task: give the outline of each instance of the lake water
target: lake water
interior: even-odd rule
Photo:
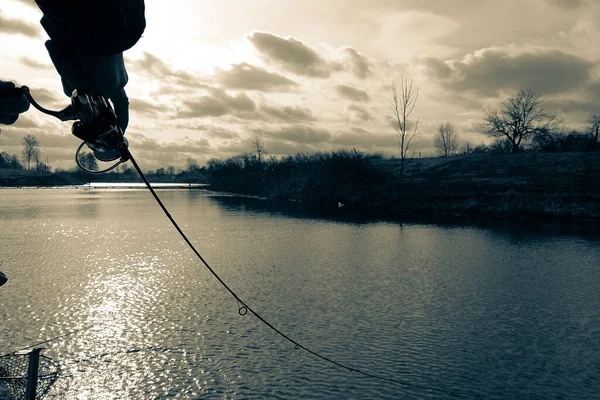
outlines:
[[[416,385],[456,391],[459,398],[512,399],[600,399],[600,231],[597,226],[525,225],[486,227],[371,221],[347,210],[317,211],[302,206],[218,195],[201,190],[160,190],[158,194],[203,256],[244,301],[282,331],[309,348],[353,368]],[[81,328],[87,329],[46,344],[43,354],[60,361],[64,372],[47,398],[54,399],[446,399],[451,395],[372,379],[332,366],[285,341],[251,315],[239,316],[236,300],[201,265],[145,190],[8,189],[0,191],[0,268],[10,279],[0,290],[0,354]]]

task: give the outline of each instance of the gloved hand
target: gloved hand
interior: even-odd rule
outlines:
[[[123,131],[127,128],[129,117],[129,102],[124,88],[128,81],[128,77],[125,66],[122,53],[100,56],[77,50],[61,44],[53,40],[47,40],[46,46],[54,66],[61,77],[64,93],[70,97],[74,89],[85,89],[93,93],[98,94],[110,99],[114,106],[116,116]]]
[[[0,124],[9,125],[15,123],[18,118],[19,114],[27,111],[30,104],[28,100],[20,91],[13,82],[0,81]]]

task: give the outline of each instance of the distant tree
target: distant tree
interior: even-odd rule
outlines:
[[[594,142],[597,143],[598,141],[600,129],[600,114],[594,114],[592,116],[588,122],[589,124],[589,131],[594,137]]]
[[[161,168],[157,169],[155,173],[155,175],[161,177],[159,176],[164,176],[165,174],[165,170],[162,166]]]
[[[40,145],[38,140],[35,136],[31,135],[26,135],[23,139],[23,148],[22,152],[26,163],[27,163],[27,169],[30,170],[31,168],[31,162],[36,160],[39,156],[39,149]]]
[[[191,172],[195,172],[200,168],[196,160],[190,157],[189,157],[186,162],[187,166],[187,171]]]
[[[535,132],[541,129],[554,129],[557,116],[547,113],[543,107],[542,101],[536,93],[530,90],[521,90],[515,95],[503,103],[500,110],[490,108],[484,109],[485,117],[484,122],[486,126],[486,133],[497,138],[505,138],[512,144],[512,153],[517,153],[520,147],[523,142],[531,139]]]
[[[82,166],[91,171],[98,171],[99,169],[96,158],[94,157],[93,153],[89,152],[83,154],[79,160],[82,165]]]
[[[434,145],[439,155],[446,157],[455,152],[457,148],[457,132],[454,126],[451,122],[445,122],[447,123],[442,123],[439,127],[435,137],[434,138]]]
[[[413,146],[413,140],[417,133],[418,125],[418,119],[411,130],[408,119],[412,113],[416,104],[419,92],[418,87],[413,91],[413,81],[403,77],[401,84],[401,88],[397,87],[395,81],[392,84],[392,100],[391,107],[393,114],[393,125],[396,131],[400,150],[400,179],[403,180],[407,160],[411,158],[414,151]],[[411,148],[413,152],[409,155]]]
[[[552,152],[563,151],[562,146],[566,136],[565,134],[559,131],[552,129],[545,128],[541,128],[536,130],[532,138],[531,143],[531,150],[535,151],[546,152]]]
[[[173,175],[175,174],[175,170],[174,166],[171,166],[171,165],[167,167],[166,173],[169,175]]]
[[[264,143],[259,137],[260,136],[256,135],[252,143],[254,151],[255,150],[257,155],[257,159],[260,164],[261,163],[262,157],[262,155],[267,153]]]
[[[11,169],[23,169],[22,165],[19,161],[17,156],[15,155],[11,155],[6,152],[1,152],[0,155],[0,168]]]
[[[473,150],[473,148],[470,142],[468,142],[463,145],[461,149],[462,150],[460,150],[463,155],[468,155],[472,154]]]

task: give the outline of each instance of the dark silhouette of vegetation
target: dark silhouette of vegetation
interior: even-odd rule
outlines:
[[[311,202],[336,204],[341,203],[355,203],[360,196],[361,191],[374,187],[382,187],[388,176],[374,167],[370,160],[381,156],[366,155],[356,150],[352,151],[341,150],[329,153],[301,154],[279,158],[272,157],[260,162],[254,154],[245,154],[224,160],[209,160],[207,170],[209,177],[210,187],[215,190],[242,193],[277,198],[293,199]]]
[[[0,169],[7,169],[22,170],[23,166],[18,159],[19,158],[15,155],[11,155],[6,152],[2,152],[1,154],[0,152]]]
[[[590,117],[589,124],[589,133],[594,136],[593,137],[595,143],[598,143],[599,134],[600,130],[600,114],[595,114]]]
[[[458,135],[456,130],[454,126],[451,122],[447,122],[440,125],[436,134],[434,138],[434,146],[439,155],[447,157],[455,152],[457,147],[457,143]]]
[[[521,90],[515,95],[503,102],[500,110],[489,108],[485,110],[485,117],[484,121],[486,128],[486,133],[497,138],[504,138],[510,141],[513,153],[519,152],[520,146],[531,139],[536,133],[545,130],[551,130],[555,128],[556,115],[548,114],[543,107],[543,103],[539,96],[534,92],[530,90]]]
[[[267,153],[267,149],[265,147],[264,142],[260,139],[258,135],[256,135],[253,141],[253,147],[256,152],[257,155],[257,159],[259,163],[262,161],[262,155]]]
[[[99,170],[96,158],[95,158],[93,154],[94,153],[88,152],[84,154],[83,154],[80,159],[81,164],[87,169],[91,171],[97,171]]]
[[[401,89],[397,87],[395,82],[392,83],[392,100],[391,107],[393,115],[393,125],[396,131],[400,150],[400,158],[401,162],[400,169],[400,179],[403,179],[405,168],[408,160],[411,159],[414,152],[413,145],[413,140],[417,134],[418,124],[418,119],[411,129],[408,119],[412,113],[416,104],[419,92],[418,87],[413,91],[413,81],[406,78],[402,78]]]
[[[31,135],[26,135],[23,139],[23,148],[22,152],[27,166],[27,170],[31,170],[31,161],[39,161],[39,157],[40,151],[39,149],[40,145],[38,140],[35,136]]]

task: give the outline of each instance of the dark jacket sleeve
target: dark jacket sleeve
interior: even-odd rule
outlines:
[[[37,4],[43,13],[41,23],[51,39],[74,48],[79,52],[100,55],[110,55],[120,53],[130,48],[139,40],[146,26],[144,0],[36,0]]]

